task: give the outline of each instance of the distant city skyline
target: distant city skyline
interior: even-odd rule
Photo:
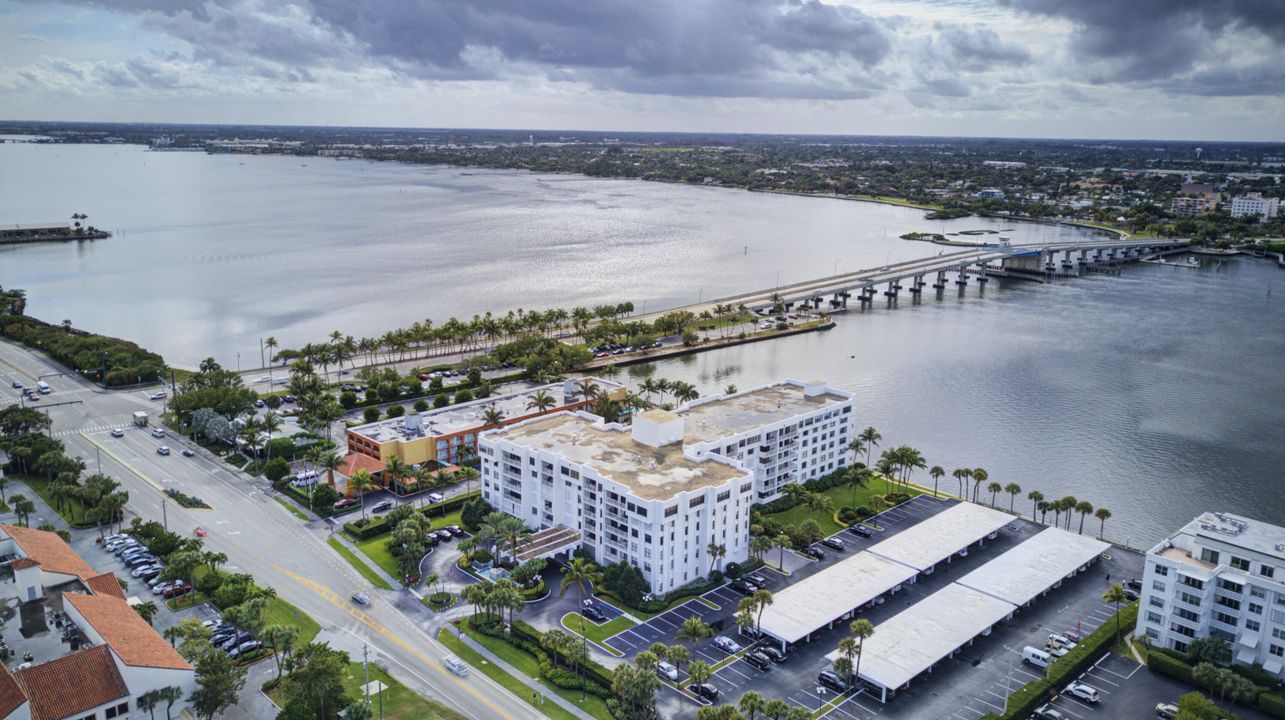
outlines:
[[[952,3],[923,0],[701,0],[648,3],[608,0],[599,3],[428,0],[410,5],[393,0],[352,3],[318,0],[279,5],[248,0],[100,0],[96,2],[0,2],[0,119],[132,122],[563,129],[583,130],[1261,141],[1285,141],[1285,5],[1244,0],[960,0]]]

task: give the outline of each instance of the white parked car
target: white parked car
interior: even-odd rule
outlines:
[[[673,665],[664,661],[657,662],[657,671],[661,676],[670,680],[670,681],[677,682],[679,678],[678,669]]]
[[[111,436],[117,438],[123,437],[125,433],[122,428],[113,428],[111,432]]]
[[[1073,682],[1065,688],[1064,693],[1084,702],[1094,704],[1099,703],[1099,694],[1096,689],[1088,685],[1077,682]]]

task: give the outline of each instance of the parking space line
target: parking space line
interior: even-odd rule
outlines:
[[[999,712],[1003,712],[1003,707],[990,702],[980,697],[976,697],[975,700]]]
[[[1072,716],[1076,718],[1083,718],[1084,716],[1062,705],[1055,705],[1059,711],[1067,714]],[[1064,696],[1059,696],[1059,700],[1066,699]]]
[[[1085,673],[1086,676],[1091,677],[1097,682],[1105,683],[1114,687],[1119,687],[1120,684],[1107,679],[1099,675],[1095,674],[1093,670],[1091,670]],[[1102,690],[1102,692],[1108,693],[1111,691]]]

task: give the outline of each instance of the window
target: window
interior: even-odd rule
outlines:
[[[704,495],[693,498],[689,503],[689,507],[694,508],[704,504],[705,500],[705,496]]]
[[[1215,565],[1219,563],[1220,553],[1217,551],[1211,550],[1207,548],[1202,548],[1200,558],[1201,560]]]
[[[678,513],[678,506],[677,505],[665,508],[664,515],[666,518],[674,516]]]
[[[1285,649],[1281,646],[1272,643],[1269,647],[1269,654],[1278,657],[1285,657]]]
[[[1230,556],[1230,564],[1233,568],[1244,571],[1248,571],[1250,568],[1250,561],[1247,559],[1234,556]]]
[[[1274,567],[1269,565],[1263,564],[1260,568],[1259,572],[1261,576],[1268,578],[1274,578]]]
[[[1158,613],[1152,612],[1148,612],[1146,616],[1147,622],[1155,624],[1163,624],[1162,616]]]
[[[1214,613],[1214,619],[1227,625],[1233,626],[1233,627],[1237,625],[1237,618],[1229,614],[1218,611]]]
[[[1153,590],[1158,591],[1156,592],[1164,593],[1166,589],[1165,583],[1158,580],[1153,580]]]
[[[1217,582],[1217,587],[1234,593],[1239,593],[1243,591],[1243,585],[1228,579],[1223,578],[1219,578]]]
[[[1252,614],[1259,615],[1263,614],[1263,609],[1264,609],[1262,605],[1250,602],[1247,607],[1248,612]]]
[[[731,491],[723,491],[716,497],[716,502],[724,502],[730,498]]]
[[[1159,576],[1167,576],[1169,570],[1167,566],[1160,564],[1154,564],[1154,570],[1155,574]]]
[[[1251,619],[1246,619],[1244,622],[1244,626],[1247,631],[1256,632],[1260,630],[1261,626],[1259,622]]]
[[[1164,606],[1164,600],[1160,597],[1156,595],[1150,595],[1149,598],[1149,603],[1152,607],[1163,608]]]
[[[1256,598],[1263,599],[1266,597],[1266,592],[1263,588],[1256,586],[1251,585],[1250,592],[1252,596]]]
[[[125,702],[113,707],[105,709],[105,717],[109,719],[117,717],[123,717],[129,714],[129,706],[128,702]]]
[[[1201,598],[1186,592],[1179,592],[1179,599],[1190,605],[1198,607],[1201,605]]]

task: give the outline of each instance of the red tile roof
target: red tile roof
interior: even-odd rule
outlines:
[[[8,525],[0,525],[0,529],[16,542],[26,556],[39,563],[44,572],[66,574],[86,578],[99,574],[82,558],[56,533]]]
[[[82,615],[126,665],[187,670],[191,667],[125,600],[108,594],[96,595],[87,595],[76,593],[64,593],[63,600]]]
[[[384,462],[361,453],[349,453],[342,458],[342,463],[336,471],[345,477],[351,477],[359,469],[364,469],[373,474],[384,470],[386,466]]]
[[[4,665],[0,662],[0,717],[7,717],[15,710],[27,702],[27,697],[19,684]]]
[[[116,597],[122,600],[126,599],[125,595],[114,573],[108,572],[84,580],[87,586],[92,590],[95,595],[108,595]]]
[[[14,570],[20,570],[32,567],[39,567],[41,564],[30,558],[25,557],[23,558],[19,558],[13,561],[9,566]]]
[[[19,671],[14,676],[31,702],[31,720],[60,720],[78,716],[104,704],[129,697],[129,691],[107,646],[99,645]]]

